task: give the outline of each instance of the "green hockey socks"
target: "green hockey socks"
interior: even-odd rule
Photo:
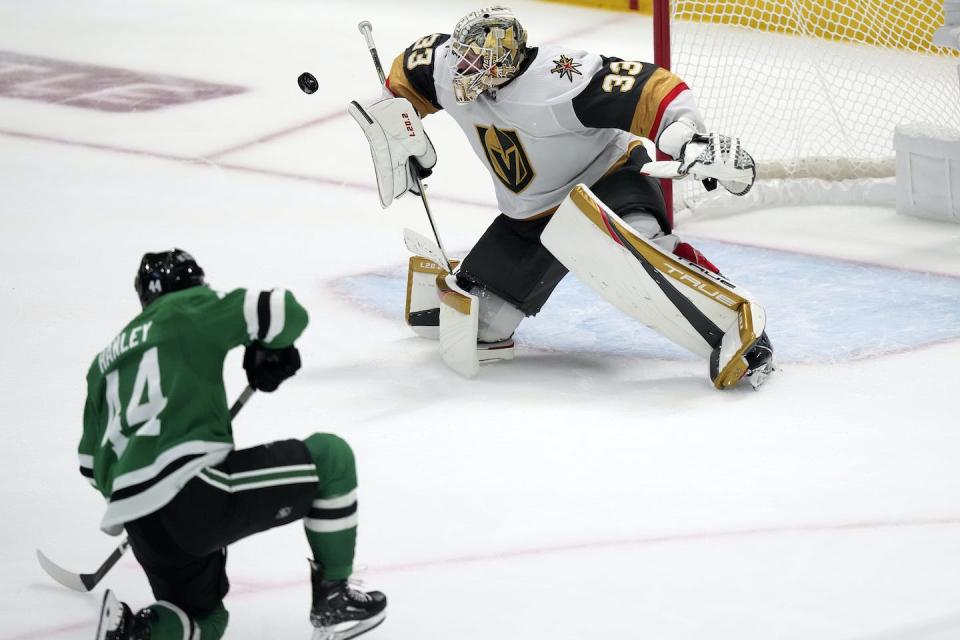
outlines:
[[[219,640],[224,634],[230,616],[222,603],[211,612],[205,615],[191,618],[183,610],[169,602],[160,601],[148,607],[151,613],[148,622],[151,640],[182,640],[198,637],[204,640]]]
[[[354,456],[351,448],[343,439],[331,434],[314,434],[304,441],[316,466],[318,478],[318,492],[304,521],[307,538],[313,552],[314,559],[323,569],[323,580],[338,580],[348,578],[352,573],[357,526],[356,470]]]

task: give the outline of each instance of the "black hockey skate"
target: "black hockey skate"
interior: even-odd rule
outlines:
[[[125,603],[118,600],[108,588],[104,596],[95,640],[149,640],[149,627],[147,621],[150,615],[149,610],[144,610],[135,615]]]
[[[385,618],[386,598],[384,594],[378,591],[366,592],[350,587],[347,580],[324,580],[321,568],[311,560],[311,577],[313,592],[313,602],[310,618],[315,630],[312,640],[348,640],[369,631],[382,623]]]
[[[758,389],[776,369],[773,360],[773,350],[772,345],[766,333],[764,331],[754,344],[747,352],[744,356],[747,362],[748,367],[744,377],[750,382],[754,389]]]

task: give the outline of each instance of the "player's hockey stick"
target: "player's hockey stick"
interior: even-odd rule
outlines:
[[[47,574],[60,584],[70,589],[82,592],[89,592],[96,586],[120,559],[129,548],[130,544],[128,539],[124,538],[116,548],[94,573],[80,574],[71,572],[61,567],[52,561],[38,549],[36,551],[37,557],[41,566]],[[230,408],[230,415],[231,419],[235,417],[254,393],[254,388],[248,385]]]
[[[444,248],[435,224],[426,194],[425,187],[422,182],[419,173],[420,167],[414,158],[410,160],[416,165],[412,174],[415,180],[417,189],[421,198],[438,248],[443,259],[439,264],[446,267],[448,272],[452,272],[451,263]],[[358,29],[363,36],[382,85],[386,85],[386,79],[372,35],[372,24],[368,21],[363,21],[358,24]]]

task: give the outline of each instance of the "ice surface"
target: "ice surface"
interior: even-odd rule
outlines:
[[[738,283],[749,282],[750,293],[764,303],[769,317],[768,334],[775,336],[779,363],[829,363],[912,349],[960,337],[960,278],[888,268],[767,249],[706,241],[696,241],[696,246],[718,264],[724,265],[724,273]],[[517,333],[517,343],[534,349],[564,352],[587,352],[645,358],[692,358],[696,357],[632,320],[572,276],[564,279],[539,315],[523,323]],[[405,295],[407,273],[406,264],[380,273],[352,275],[336,280],[334,286],[344,297],[401,322],[403,310],[395,303]]]
[[[541,315],[523,326],[516,360],[485,367],[474,381],[456,378],[442,365],[435,343],[415,338],[402,322],[395,274],[408,257],[401,238],[405,225],[429,233],[420,203],[408,197],[381,213],[364,138],[345,114],[346,102],[377,95],[376,79],[355,24],[371,19],[384,63],[420,35],[448,29],[469,6],[459,2],[233,1],[141,3],[10,0],[0,5],[0,51],[246,88],[237,95],[143,112],[114,113],[0,96],[0,329],[6,338],[0,384],[6,441],[0,488],[4,519],[0,552],[0,640],[89,638],[101,593],[69,593],[40,572],[33,549],[78,572],[95,569],[116,543],[97,531],[103,502],[77,473],[76,452],[87,363],[139,308],[130,283],[141,253],[177,245],[193,252],[216,288],[286,286],[305,303],[313,319],[301,343],[305,369],[275,394],[254,396],[235,423],[239,446],[330,429],[350,440],[358,456],[362,499],[357,574],[390,596],[389,619],[368,638],[460,640],[502,638],[942,639],[960,636],[960,433],[957,406],[960,227],[904,218],[879,208],[798,208],[681,220],[679,227],[742,285],[763,298],[784,369],[762,389],[715,392],[698,362],[649,335],[615,358],[616,341],[634,329],[620,317],[567,281]],[[294,525],[238,543],[231,551],[230,639],[307,638],[309,593],[303,531]],[[446,246],[468,248],[496,213],[490,180],[454,124],[441,113],[425,121],[441,158],[429,192]],[[513,3],[536,42],[549,41],[628,58],[650,59],[649,18],[519,0]],[[104,582],[137,607],[151,602],[148,586],[133,557],[126,557]],[[384,274],[390,305],[359,294],[371,274]],[[237,395],[245,382],[236,352],[226,363],[228,391]],[[312,97],[299,92],[295,77],[309,69],[324,83]]]

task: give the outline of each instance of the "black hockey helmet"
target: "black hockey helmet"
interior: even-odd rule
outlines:
[[[135,278],[134,286],[143,308],[145,308],[152,302],[163,294],[205,284],[204,271],[190,254],[177,248],[168,251],[144,254]]]

